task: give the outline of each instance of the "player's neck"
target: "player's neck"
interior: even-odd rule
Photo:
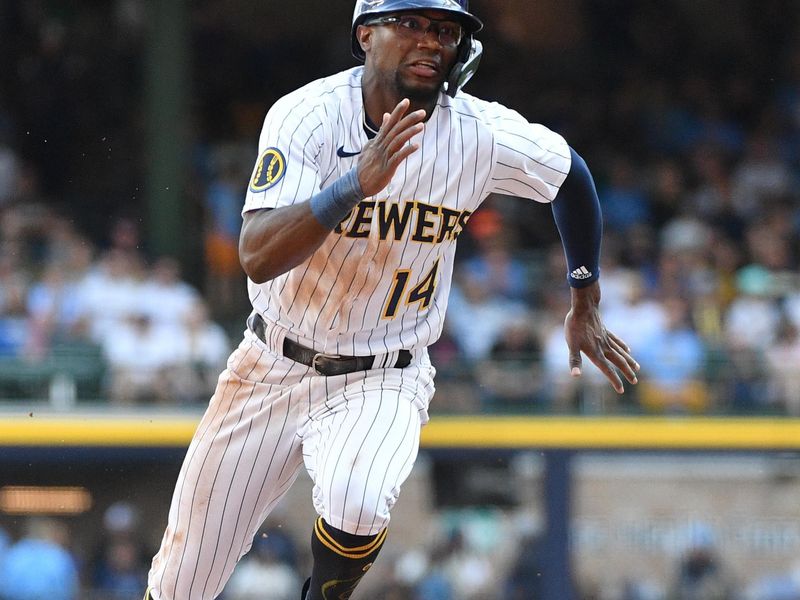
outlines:
[[[383,113],[391,113],[399,102],[406,97],[394,89],[380,83],[375,79],[365,75],[362,84],[362,90],[366,121],[370,122],[379,128],[382,122]],[[423,108],[426,112],[426,122],[432,113],[436,105],[438,93],[428,101],[424,102],[414,98],[409,98],[411,103],[406,113],[407,114]]]
[[[379,130],[382,121],[383,113],[391,113],[395,107],[403,98],[399,97],[388,102],[383,102],[371,101],[368,97],[364,97],[364,102],[366,118],[366,123]],[[436,105],[436,101],[425,104],[411,100],[411,104],[406,112],[408,114],[423,108],[426,112],[425,122],[429,119]]]

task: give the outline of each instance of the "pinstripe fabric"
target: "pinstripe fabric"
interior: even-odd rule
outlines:
[[[421,423],[418,399],[420,385],[403,370],[400,380],[380,369],[369,372],[368,377],[358,377],[328,396],[327,413],[333,417],[311,421],[304,436],[304,457],[306,468],[315,482],[313,497],[315,509],[332,526],[357,535],[374,535],[389,523],[389,511],[399,495],[400,484],[409,474],[417,452]]]
[[[504,107],[459,92],[455,99],[442,95],[416,141],[421,147],[398,167],[391,182],[382,192],[359,203],[310,258],[290,271],[264,284],[247,283],[252,307],[265,318],[265,342],[248,331],[230,359],[189,448],[176,485],[162,546],[153,561],[148,581],[154,600],[208,600],[220,594],[240,557],[249,550],[258,527],[294,481],[303,464],[313,481],[313,505],[329,525],[356,535],[374,535],[386,528],[391,509],[416,459],[421,428],[427,421],[435,373],[425,348],[440,336],[447,305],[457,238],[473,212],[490,193],[499,192],[552,202],[570,167],[568,146],[558,135]],[[242,211],[281,207],[303,202],[351,169],[366,142],[360,67],[312,83],[278,101],[268,113],[259,141],[259,157]],[[327,378],[280,355],[286,337],[324,353],[377,356],[372,370]],[[412,350],[412,363],[404,369],[390,368],[401,349]]]
[[[405,369],[380,369],[334,377],[311,375],[308,368],[276,354],[284,338],[280,329],[272,327],[267,330],[268,346],[248,331],[220,377],[216,391],[190,445],[175,488],[167,526],[159,552],[154,558],[148,580],[154,600],[207,600],[220,594],[239,558],[248,551],[260,525],[294,481],[304,461],[314,483],[313,501],[318,512],[330,523],[361,536],[378,532],[388,521],[388,513],[412,467],[422,426],[427,420],[427,405],[433,393],[433,371],[425,351],[417,353],[414,362]]]
[[[252,304],[264,317],[283,326],[294,340],[326,353],[365,355],[428,346],[441,335],[449,290],[457,234],[439,237],[446,210],[463,216],[464,222],[490,192],[511,194],[549,203],[554,198],[570,167],[569,151],[563,138],[542,126],[531,124],[513,110],[460,93],[454,98],[442,96],[419,138],[421,148],[403,163],[386,189],[361,203],[314,255],[293,270],[264,284],[247,283]],[[274,146],[286,156],[286,173],[278,184],[260,192],[248,191],[243,211],[284,206],[304,201],[352,168],[359,157],[338,158],[336,148],[356,153],[368,140],[363,127],[363,104],[360,84],[363,68],[359,67],[312,83],[278,101],[268,113],[260,138],[259,154]],[[409,220],[400,237],[376,235],[382,213],[378,205],[403,207],[413,202]],[[431,299],[425,306],[405,302],[410,290],[432,272],[433,264],[438,264]],[[408,286],[396,316],[388,319],[384,313],[394,288],[397,271],[409,270]]]

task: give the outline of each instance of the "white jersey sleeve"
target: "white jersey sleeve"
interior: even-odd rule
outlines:
[[[268,111],[259,140],[258,157],[248,186],[243,212],[263,208],[274,208],[290,205],[307,200],[320,190],[320,178],[319,157],[325,145],[325,128],[319,114],[320,106],[314,103],[305,102],[300,90],[280,100]]]
[[[553,201],[571,166],[569,147],[563,137],[540,124],[532,124],[515,111],[496,103],[484,103],[481,116],[494,132],[494,153],[491,173],[484,193],[496,193],[528,198],[545,203]]]

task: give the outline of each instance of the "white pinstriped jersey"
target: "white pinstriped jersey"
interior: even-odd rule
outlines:
[[[362,200],[309,259],[283,275],[262,284],[247,283],[252,306],[267,319],[286,329],[290,337],[319,351],[347,355],[368,355],[424,347],[436,341],[441,333],[450,286],[457,238],[471,215],[491,192],[552,202],[570,167],[570,154],[564,138],[541,125],[529,123],[514,110],[459,92],[454,99],[442,94],[422,133],[412,140],[421,147],[400,165],[389,186],[376,195]],[[307,200],[355,166],[360,149],[367,143],[361,85],[362,66],[311,83],[280,99],[268,112],[259,141],[259,157],[242,211],[286,206]]]

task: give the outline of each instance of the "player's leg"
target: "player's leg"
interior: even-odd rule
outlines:
[[[311,542],[313,561],[312,575],[308,582],[306,600],[329,598],[348,599],[362,578],[373,564],[378,555],[386,538],[387,528],[375,535],[361,536],[354,535],[328,525],[322,517],[318,517],[315,523]],[[308,593],[312,588],[314,593]]]
[[[166,530],[159,553],[154,557],[148,580],[152,600],[210,600],[221,592],[239,558],[249,550],[254,535],[266,516],[294,481],[302,461],[297,428],[299,398],[303,395],[301,377],[306,370],[287,360],[272,355],[248,336],[230,358],[226,369],[220,377],[216,391],[190,445],[176,484]]]
[[[304,430],[304,456],[306,467],[314,482],[314,505],[320,516],[315,523],[312,536],[313,568],[307,600],[322,600],[326,598],[348,598],[376,558],[386,538],[390,510],[398,497],[401,484],[409,475],[417,454],[421,427],[427,419],[426,407],[432,388],[421,383],[428,380],[429,371],[410,366],[408,371],[395,370],[371,371],[367,376],[353,377],[341,390],[331,393],[331,381],[321,381],[329,387],[326,410]]]

